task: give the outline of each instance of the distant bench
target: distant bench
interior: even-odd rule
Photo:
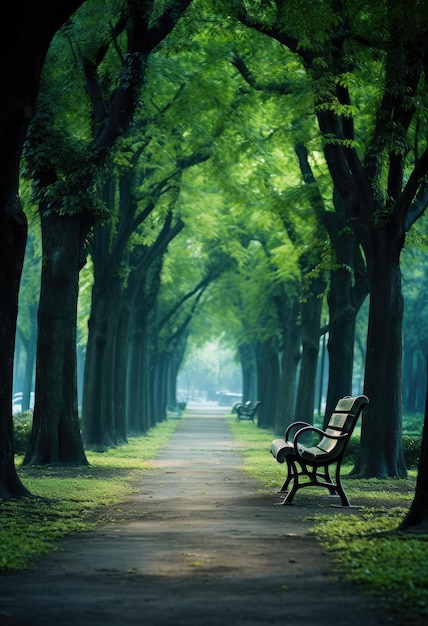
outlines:
[[[181,417],[183,412],[186,408],[187,403],[185,402],[178,402],[174,405],[168,405],[166,408],[167,414],[175,415],[179,417]]]
[[[279,492],[287,494],[281,504],[290,504],[299,488],[310,486],[326,487],[332,495],[338,495],[343,506],[350,506],[350,502],[345,493],[341,483],[340,474],[341,464],[349,441],[360,414],[369,401],[365,395],[355,397],[347,396],[339,400],[325,430],[325,431],[305,422],[294,422],[286,428],[284,439],[276,439],[271,442],[270,451],[279,463],[287,462],[287,477]],[[306,439],[311,434],[316,436],[317,442],[307,445],[303,444],[302,439]],[[330,476],[329,467],[335,465],[334,481]]]
[[[254,422],[254,418],[255,418],[261,401],[257,401],[253,404],[249,401],[244,404],[240,403],[235,404],[233,408],[233,412],[237,414],[236,420],[234,421],[250,420]]]

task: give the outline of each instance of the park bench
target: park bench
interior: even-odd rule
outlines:
[[[188,403],[184,402],[177,402],[177,403],[173,405],[169,405],[166,407],[167,415],[173,415],[178,417],[182,417],[182,413],[185,409]]]
[[[286,428],[284,439],[273,439],[270,448],[270,452],[279,463],[287,462],[287,477],[279,492],[287,495],[280,504],[291,504],[298,489],[308,486],[326,487],[332,495],[338,495],[343,506],[350,506],[350,502],[343,489],[340,478],[340,471],[343,458],[349,441],[360,414],[369,401],[365,395],[355,397],[347,396],[339,400],[325,430],[323,430],[305,422],[294,422]],[[317,437],[315,442],[306,443],[309,435]],[[330,475],[330,466],[335,467],[333,480]]]
[[[237,415],[235,421],[250,420],[254,422],[254,418],[255,418],[261,401],[257,401],[253,404],[249,401],[244,404],[239,404],[239,403],[234,406],[233,410]]]

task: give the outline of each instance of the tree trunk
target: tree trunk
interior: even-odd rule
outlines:
[[[78,421],[76,333],[79,273],[82,261],[82,242],[88,231],[82,232],[82,215],[60,216],[54,213],[47,214],[42,210],[41,215],[43,254],[41,289],[38,316],[38,338],[36,368],[36,390],[33,425],[29,444],[23,465],[87,465]]]
[[[359,458],[352,474],[368,478],[406,477],[407,473],[402,446],[402,430],[401,426],[402,404],[402,339],[403,301],[401,285],[400,254],[402,247],[402,242],[393,229],[386,226],[371,230],[371,236],[364,239],[363,244],[366,255],[370,287],[370,300],[364,392],[370,402],[363,414]]]
[[[112,280],[95,275],[92,297],[91,314],[89,322],[88,349],[85,366],[84,387],[84,399],[82,409],[83,436],[86,447],[96,450],[103,450],[116,445],[114,393],[116,358],[116,348],[118,319],[120,310],[121,284],[117,277]]]
[[[168,359],[166,354],[158,354],[156,358],[156,364],[154,365],[152,395],[152,410],[153,408],[151,424],[153,425],[166,419],[167,396],[168,382]]]
[[[165,354],[164,357],[166,361],[166,389],[165,406],[177,406],[177,390],[176,385],[177,369],[175,360],[173,355],[169,354]]]
[[[130,348],[128,399],[128,422],[130,434],[139,435],[146,433],[149,428],[147,409],[147,383],[148,361],[146,345],[147,341],[145,324],[145,320],[139,319],[141,311],[133,310],[131,319]]]
[[[275,413],[279,383],[279,357],[275,337],[265,341],[260,348],[260,354],[258,360],[258,373],[259,389],[258,396],[260,403],[257,426],[261,428],[270,428],[274,426]]]
[[[356,235],[346,227],[344,203],[339,193],[335,188],[334,198],[336,213],[325,213],[324,220],[336,256],[337,268],[332,271],[328,298],[329,314],[329,335],[328,342],[329,364],[328,389],[324,421],[324,425],[327,424],[338,400],[343,396],[352,394],[355,333],[357,314],[369,290],[369,285],[366,273],[365,264],[358,246]]]
[[[327,399],[324,420],[324,427],[327,424],[333,412],[338,400],[345,395],[351,395],[352,389],[356,316],[357,312],[350,302],[345,306],[336,306],[330,303],[330,316],[328,344],[329,364],[328,384]]]
[[[241,365],[242,377],[242,402],[252,401],[251,402],[257,401],[257,375],[256,360],[253,345],[247,344],[240,344],[238,347],[238,351]]]
[[[125,408],[126,388],[120,393],[117,386],[119,377],[126,386],[126,367],[117,376],[116,350],[124,350],[125,346],[119,348],[117,334],[123,294],[123,282],[119,277],[119,265],[124,256],[124,250],[129,238],[128,228],[120,228],[128,217],[123,207],[131,207],[129,212],[132,218],[131,209],[136,205],[130,201],[129,184],[120,186],[120,201],[119,224],[113,227],[111,223],[95,225],[89,247],[94,269],[94,281],[92,292],[91,312],[88,327],[87,353],[84,371],[84,390],[82,408],[83,435],[85,446],[94,450],[102,451],[116,445],[118,441],[116,429],[116,399],[122,398],[122,417],[117,419],[117,425],[121,432],[119,438],[122,442],[126,441],[126,419]],[[114,206],[116,190],[113,178],[106,177],[100,192],[107,206]],[[118,231],[122,232],[122,236],[118,236]],[[127,336],[124,340],[127,346]]]
[[[301,308],[299,300],[296,298],[291,304],[289,313],[283,329],[283,349],[281,367],[281,376],[279,385],[278,400],[275,422],[275,432],[279,434],[283,435],[286,427],[294,421],[296,394],[296,386],[298,367],[301,357],[301,327],[298,319]]]
[[[128,434],[127,423],[127,376],[128,372],[127,367],[129,352],[129,334],[130,312],[126,299],[122,297],[122,302],[118,322],[116,340],[116,352],[114,377],[114,393],[115,427],[116,437],[118,443],[126,443]]]
[[[167,368],[167,378],[166,401],[166,405],[177,405],[178,400],[177,395],[177,379],[179,370],[183,360],[186,348],[187,340],[189,333],[188,329],[186,327],[174,341],[174,346],[172,350],[169,350],[166,356]],[[179,401],[183,401],[182,397]]]
[[[308,295],[307,300],[302,303],[301,313],[302,319],[302,354],[295,413],[294,417],[295,421],[305,421],[313,424],[315,404],[316,373],[317,372],[319,347],[320,339],[320,324],[322,305],[322,298],[320,295],[325,287],[324,279],[317,279],[312,287],[312,293]]]
[[[142,367],[141,362],[143,357],[142,352],[142,337],[140,332],[131,328],[130,337],[130,345],[128,367],[127,407],[127,427],[129,435],[134,436],[143,434],[147,431],[147,427],[142,425],[141,415],[142,395],[142,390],[141,373]]]
[[[0,72],[3,88],[0,110],[0,142],[1,150],[0,173],[0,384],[0,497],[5,499],[29,495],[29,491],[23,486],[17,475],[14,463],[12,405],[14,351],[18,304],[18,296],[27,236],[27,221],[18,201],[19,172],[22,150],[29,122],[32,115],[45,55],[54,33],[82,2],[78,0],[64,0],[64,2],[41,5],[32,3],[10,5],[8,12],[9,36],[2,39],[0,58]],[[23,31],[27,36],[22,38]]]
[[[153,428],[156,424],[158,420],[157,413],[160,399],[157,394],[162,394],[162,383],[161,379],[157,380],[157,363],[156,365],[157,355],[153,353],[155,352],[152,344],[153,338],[149,330],[147,330],[147,347],[148,353],[147,357],[148,367],[144,372],[145,386],[146,391],[145,396],[145,401],[148,427]]]
[[[420,531],[426,534],[428,527],[428,392],[427,390],[425,405],[425,411],[421,452],[418,467],[418,473],[414,498],[409,510],[403,521],[399,527],[399,530],[408,531]],[[426,385],[428,390],[428,378]]]
[[[16,324],[18,311],[18,297],[20,280],[24,258],[27,233],[27,225],[26,216],[22,213],[16,193],[7,202],[4,193],[4,189],[0,189],[0,199],[8,208],[5,215],[0,212],[0,382],[0,499],[7,499],[30,495],[28,490],[24,486],[17,475],[14,460],[12,406],[13,366],[15,343]]]

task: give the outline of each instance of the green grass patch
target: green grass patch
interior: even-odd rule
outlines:
[[[324,546],[331,551],[340,570],[346,573],[347,580],[361,584],[371,593],[380,597],[387,608],[395,613],[400,624],[426,624],[428,617],[428,564],[427,559],[428,535],[419,535],[397,532],[397,527],[407,509],[384,509],[365,509],[358,515],[353,515],[329,517],[321,516],[315,519],[314,533]]]
[[[352,463],[342,466],[342,481],[347,494],[353,503],[364,502],[358,513],[342,515],[336,507],[331,514],[325,514],[325,509],[311,519],[313,526],[311,531],[332,555],[339,569],[347,580],[361,584],[369,592],[379,597],[381,601],[396,617],[400,624],[426,625],[428,617],[428,535],[403,533],[397,530],[413,499],[416,479],[416,470],[409,470],[409,479],[357,479],[346,477],[352,469]],[[259,428],[251,422],[235,422],[234,416],[229,416],[228,423],[232,434],[241,445],[244,457],[244,471],[260,481],[264,488],[277,490],[286,478],[286,466],[277,463],[269,453],[269,446],[275,436],[273,431]],[[305,494],[321,494],[324,490],[318,488],[305,488]]]
[[[168,440],[179,425],[180,420],[168,420],[159,424],[144,436],[130,438],[128,443],[102,453],[86,452],[90,467],[37,467],[21,468],[22,457],[17,457],[16,465],[21,480],[35,497],[21,499],[17,501],[0,501],[0,570],[30,568],[35,557],[55,549],[57,540],[68,534],[83,531],[114,518],[115,508],[132,492],[132,484],[143,471],[150,471],[150,459],[154,458],[162,445]]]

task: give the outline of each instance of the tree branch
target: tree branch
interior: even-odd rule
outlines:
[[[281,83],[270,83],[262,84],[257,81],[252,73],[249,69],[242,57],[239,56],[234,52],[230,61],[233,66],[237,69],[245,81],[254,89],[259,91],[275,93],[282,95],[292,93],[291,85],[289,82]]]

